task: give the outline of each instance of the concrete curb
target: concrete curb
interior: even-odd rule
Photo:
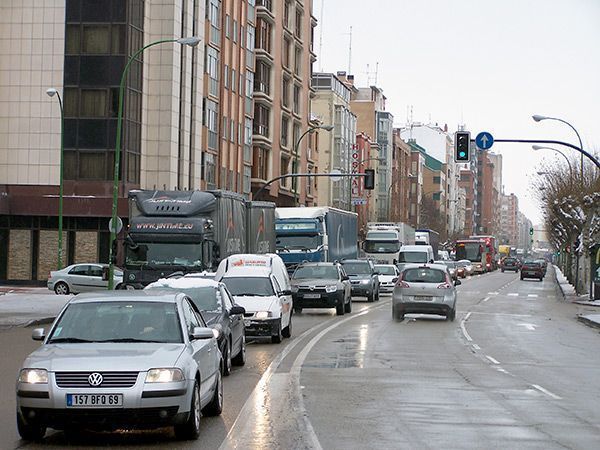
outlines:
[[[590,327],[596,328],[600,329],[600,323],[590,319],[587,317],[583,315],[578,315],[577,318],[578,321],[581,322]]]

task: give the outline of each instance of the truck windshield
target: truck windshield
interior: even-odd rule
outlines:
[[[312,250],[318,248],[322,243],[322,237],[317,234],[311,235],[296,235],[282,236],[284,235],[277,236],[276,245],[277,250]]]
[[[400,243],[398,242],[382,241],[366,240],[364,246],[365,252],[370,253],[395,253],[399,251],[400,247]]]
[[[135,269],[144,266],[183,266],[189,268],[201,267],[201,263],[202,247],[200,243],[170,243],[139,243],[134,247],[126,246],[126,267],[130,269]]]
[[[273,296],[275,293],[270,279],[266,277],[226,277],[221,280],[223,281],[233,296]]]
[[[456,250],[456,259],[460,260],[462,259],[466,259],[472,262],[481,262],[482,250],[482,246],[478,243],[465,243],[457,245]]]
[[[428,255],[427,252],[408,252],[407,251],[399,253],[398,263],[424,263],[428,262],[427,259]]]

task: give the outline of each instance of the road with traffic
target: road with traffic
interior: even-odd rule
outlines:
[[[42,443],[26,443],[18,438],[15,423],[15,377],[23,358],[40,344],[30,339],[31,328],[11,328],[0,331],[3,361],[0,371],[0,392],[4,401],[0,407],[0,448],[60,448],[82,444],[89,448],[117,445],[121,448],[204,448],[216,449],[317,448],[329,449],[375,448],[596,448],[600,438],[600,382],[600,355],[596,349],[600,340],[597,331],[576,322],[574,305],[563,302],[551,270],[543,282],[519,279],[518,274],[496,272],[464,280],[458,291],[457,317],[453,323],[437,316],[407,315],[403,322],[393,321],[389,296],[376,303],[356,301],[351,315],[337,316],[333,310],[306,310],[294,317],[294,336],[280,345],[256,341],[248,346],[248,362],[225,379],[225,403],[223,416],[203,418],[201,439],[194,442],[175,442],[171,431],[108,433],[86,433],[69,442],[63,432],[49,432]]]

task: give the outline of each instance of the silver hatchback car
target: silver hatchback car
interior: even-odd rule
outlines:
[[[33,339],[44,341],[42,346],[27,357],[19,373],[16,387],[18,432],[24,440],[41,440],[48,427],[73,432],[83,428],[98,430],[133,429],[149,429],[174,425],[176,436],[181,439],[199,438],[201,414],[221,415],[223,400],[221,367],[222,359],[213,329],[207,327],[197,308],[185,294],[154,290],[149,291],[125,291],[100,294],[86,294],[71,299],[63,309],[46,335],[41,327],[33,331]]]
[[[455,285],[461,285],[460,280],[452,280],[447,267],[441,264],[427,264],[421,265],[411,264],[404,267],[393,292],[392,305],[393,318],[399,321],[403,320],[406,313],[417,313],[445,315],[447,319],[453,321],[456,314],[456,292]]]

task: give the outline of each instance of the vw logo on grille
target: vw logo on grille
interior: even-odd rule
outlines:
[[[88,378],[88,383],[92,386],[99,386],[103,383],[103,378],[101,374],[96,372],[91,374],[90,374]]]
[[[316,287],[317,286],[311,286],[309,287],[310,291],[314,291]]]

